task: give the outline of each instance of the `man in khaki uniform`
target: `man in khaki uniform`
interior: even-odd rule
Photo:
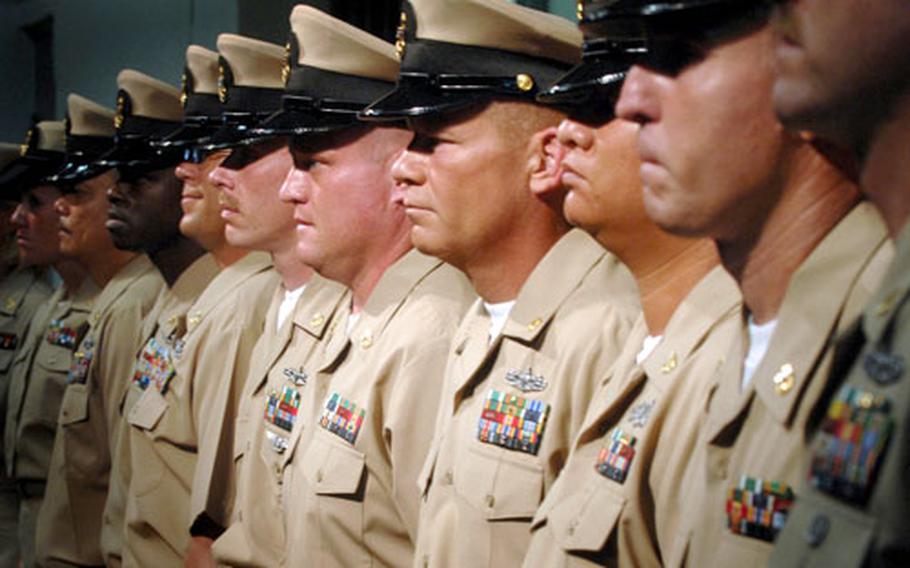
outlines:
[[[132,70],[123,70],[118,77],[119,90],[116,144],[114,150],[100,160],[100,164],[117,166],[119,181],[108,193],[110,204],[107,226],[118,248],[146,253],[164,280],[165,285],[144,321],[139,338],[140,349],[134,352],[134,366],[122,380],[142,383],[156,376],[173,372],[172,350],[181,345],[181,339],[186,330],[186,315],[193,303],[219,270],[216,260],[194,241],[181,234],[179,228],[182,215],[180,182],[174,173],[174,166],[183,159],[182,151],[157,149],[150,145],[180,128],[181,112],[178,90],[156,79]],[[101,547],[105,565],[117,567],[121,564],[127,489],[130,481],[129,426],[125,419],[139,393],[125,385],[121,399],[113,401],[116,411],[108,432],[111,437],[111,470],[101,536]]]
[[[563,187],[546,147],[558,144],[555,130],[564,113],[534,103],[537,86],[549,84],[580,58],[581,35],[575,26],[563,19],[505,1],[469,1],[456,4],[413,2],[414,12],[408,16],[404,59],[398,89],[369,107],[365,115],[380,118],[408,118],[416,139],[392,170],[404,190],[403,201],[414,224],[411,238],[419,250],[437,256],[466,272],[479,296],[460,326],[449,355],[435,435],[419,479],[422,498],[415,560],[423,566],[494,566],[520,561],[528,545],[530,520],[561,469],[596,386],[614,362],[639,311],[635,285],[626,268],[584,231],[570,229],[562,214]],[[490,22],[490,32],[477,31],[477,21]],[[470,86],[449,91],[448,84]]]
[[[220,194],[221,219],[227,234],[232,234],[231,224],[244,227],[247,239],[225,239],[225,232],[205,231],[205,240],[195,233],[196,226],[182,225],[183,233],[209,249],[222,269],[190,308],[186,321],[186,331],[174,353],[173,374],[155,377],[148,383],[134,382],[130,389],[139,395],[126,418],[130,424],[130,450],[133,472],[128,492],[124,552],[124,564],[143,566],[180,564],[187,552],[190,534],[210,536],[209,516],[198,519],[191,500],[197,466],[212,454],[223,434],[232,430],[239,389],[249,370],[249,355],[264,326],[264,309],[279,281],[268,254],[247,252],[291,230],[290,210],[273,198],[279,214],[284,210],[287,222],[283,225],[267,201],[243,205],[258,209],[263,218],[246,217],[228,193]],[[222,111],[235,117],[270,111],[277,107],[284,50],[279,46],[236,35],[222,34],[218,39]],[[223,144],[242,144],[246,156],[263,152],[273,174],[271,181],[261,177],[257,183],[271,182],[275,191],[292,164],[284,146],[253,140],[233,122],[228,122],[200,146],[204,149]],[[240,159],[232,154],[219,167]],[[276,105],[269,110],[265,103],[274,100]],[[210,503],[203,503],[206,514]]]
[[[736,279],[743,294],[742,339],[734,342],[714,381],[700,438],[686,472],[677,478],[688,493],[682,501],[687,520],[664,562],[671,564],[765,565],[775,537],[784,525],[804,473],[802,464],[807,452],[804,428],[822,390],[833,357],[832,340],[852,323],[878,282],[891,254],[880,217],[861,200],[857,188],[807,139],[785,132],[774,116],[771,98],[773,71],[772,35],[767,26],[769,7],[764,4],[727,1],[666,4],[628,0],[604,8],[607,21],[631,18],[644,33],[652,55],[629,71],[617,107],[617,116],[638,121],[646,208],[661,227],[680,234],[709,236],[716,239],[724,266]]]
[[[28,334],[13,362],[10,372],[9,394],[4,435],[5,465],[9,476],[15,479],[19,493],[19,545],[22,563],[27,567],[35,564],[35,527],[45,488],[57,417],[73,353],[87,328],[87,317],[98,289],[78,262],[60,255],[59,241],[48,242],[33,238],[30,228],[41,230],[29,217],[40,217],[43,230],[54,231],[61,229],[54,203],[61,193],[45,179],[59,170],[65,147],[63,122],[42,122],[29,134],[22,158],[8,168],[0,184],[17,183],[27,190],[13,218],[20,228],[20,244],[24,256],[39,250],[56,255],[54,267],[64,281],[61,287],[36,312]]]
[[[910,11],[900,2],[829,1],[825,2],[779,3],[779,30],[788,46],[779,46],[774,94],[777,113],[788,127],[809,129],[848,148],[861,158],[861,188],[883,215],[891,237],[897,241],[897,254],[882,285],[864,310],[861,320],[839,345],[839,356],[809,431],[813,437],[800,497],[769,561],[773,566],[858,566],[899,564],[910,556],[908,457],[908,423],[910,396],[905,367],[908,353],[907,300],[910,283],[907,276],[910,241],[907,226],[907,155],[909,118],[906,60],[910,55]],[[849,432],[861,433],[863,445],[856,445]]]
[[[249,338],[257,341],[254,350],[244,345],[243,362],[235,368],[232,383],[222,394],[219,428],[205,439],[200,439],[200,452],[193,481],[190,516],[192,541],[186,557],[186,565],[206,565],[211,562],[211,544],[229,524],[232,513],[236,482],[234,457],[236,424],[245,384],[252,373],[261,372],[261,361],[274,346],[264,343],[281,329],[301,295],[306,294],[313,271],[298,259],[296,253],[296,227],[291,206],[279,199],[279,189],[292,165],[286,137],[282,133],[250,134],[249,127],[258,119],[265,118],[277,110],[284,79],[285,50],[272,45],[236,36],[224,35],[218,41],[226,77],[242,79],[242,83],[225,82],[224,99],[225,127],[214,135],[205,147],[229,147],[227,158],[207,177],[213,191],[219,192],[227,242],[236,246],[268,253],[274,265],[274,282],[257,296],[241,290],[238,300],[254,308],[266,327],[259,336]],[[204,356],[221,357],[224,349],[205,350]],[[275,305],[275,313],[268,309],[270,302]],[[251,92],[258,96],[244,96]]]
[[[281,193],[295,203],[299,257],[323,276],[351,287],[350,316],[337,319],[302,405],[304,426],[285,476],[284,510],[288,512],[284,563],[291,565],[406,565],[411,562],[416,535],[418,491],[414,483],[430,439],[445,357],[457,324],[474,297],[465,278],[453,268],[412,249],[404,206],[396,197],[390,167],[413,137],[405,129],[357,124],[356,113],[391,87],[399,69],[395,47],[310,7],[296,7],[291,17],[302,62],[288,83],[297,96],[289,96],[285,120],[296,127],[291,149],[296,164]]]
[[[36,540],[39,564],[43,566],[64,565],[98,566],[103,564],[100,548],[102,513],[107,493],[110,464],[110,426],[133,363],[143,320],[164,283],[147,256],[116,249],[105,226],[108,210],[107,189],[116,182],[116,172],[108,168],[93,168],[89,164],[113,146],[114,112],[76,94],[68,96],[67,160],[61,171],[52,178],[64,194],[58,201],[57,208],[61,215],[61,254],[85,266],[92,281],[101,289],[88,321],[89,327],[76,349],[63,397],[49,469],[46,494],[39,513]]]
[[[0,219],[8,228],[8,237],[0,254],[4,258],[3,275],[0,279],[0,434],[2,434],[6,415],[10,367],[17,351],[27,335],[31,323],[37,310],[54,292],[49,280],[49,264],[55,255],[39,258],[27,253],[19,256],[17,241],[17,231],[10,214],[18,206],[17,190],[14,184],[0,187],[0,198],[8,204],[9,212],[4,208],[5,218]],[[15,567],[18,562],[18,495],[15,482],[8,476],[0,455],[0,568]],[[0,171],[20,156],[21,145],[2,143],[0,147]],[[44,232],[42,238],[54,245],[57,241],[56,230]],[[56,251],[55,245],[50,251]]]
[[[628,67],[641,57],[642,42],[606,42],[596,37],[587,39],[582,63],[537,98],[548,104],[571,104],[570,118],[560,123],[558,139],[566,154],[554,156],[565,172],[562,179],[568,190],[564,209],[569,220],[587,230],[628,266],[638,281],[643,310],[618,359],[595,392],[593,402],[570,449],[568,460],[532,522],[532,540],[524,561],[526,566],[587,565],[659,566],[668,551],[658,549],[659,544],[673,537],[685,513],[676,503],[681,493],[676,476],[683,471],[698,433],[699,414],[691,409],[703,406],[710,380],[739,325],[740,294],[733,279],[720,267],[714,243],[707,239],[683,239],[663,232],[645,215],[635,142],[637,126],[614,118],[613,106]],[[596,16],[583,20],[582,28],[596,22]]]
[[[310,427],[300,417],[313,403],[308,396],[318,354],[337,313],[347,313],[342,303],[350,300],[343,286],[319,276],[311,276],[313,270],[301,262],[296,250],[296,226],[290,204],[282,203],[291,224],[287,233],[259,246],[268,246],[282,277],[282,285],[276,291],[268,308],[264,332],[254,350],[250,372],[239,407],[234,438],[226,438],[220,449],[222,467],[216,472],[218,480],[204,480],[209,486],[203,493],[212,501],[234,501],[235,507],[223,524],[230,525],[215,545],[214,552],[219,562],[234,565],[274,566],[279,563],[284,548],[285,518],[283,493],[291,470],[287,468],[303,430]],[[235,164],[230,158],[212,176],[238,211],[254,216],[249,197],[260,192],[271,201],[277,198],[282,179],[262,183],[262,166],[258,160],[245,164]],[[256,136],[279,137],[283,142],[294,131],[287,119],[291,111],[284,111],[251,130]],[[282,71],[284,77],[295,77],[299,74],[298,48],[293,35]],[[237,477],[236,498],[229,491],[233,476],[227,472],[232,462]],[[240,225],[229,227],[228,238],[243,237],[244,228]],[[275,224],[276,213],[260,209],[268,222]],[[293,82],[285,90],[285,102],[293,96]],[[343,45],[333,41],[332,50],[343,50]],[[194,501],[199,492],[194,487]]]

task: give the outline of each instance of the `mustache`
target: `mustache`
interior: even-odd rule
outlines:
[[[223,191],[218,193],[218,197],[217,199],[220,206],[232,209],[237,209],[237,201],[229,196]]]

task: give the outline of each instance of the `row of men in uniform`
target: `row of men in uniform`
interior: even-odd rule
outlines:
[[[414,0],[404,5],[395,46],[306,5],[293,9],[286,48],[231,34],[218,36],[218,53],[190,45],[182,91],[133,70],[119,73],[116,112],[71,94],[66,123],[41,122],[0,177],[5,192],[20,196],[14,215],[20,263],[6,277],[2,368],[8,388],[4,438],[4,517],[8,550],[29,566],[231,566],[756,565],[896,565],[910,555],[906,469],[907,383],[904,375],[905,219],[906,136],[910,15],[899,0],[683,1],[604,0],[579,3],[580,25],[502,0]],[[47,266],[62,280],[54,292],[45,280]]]

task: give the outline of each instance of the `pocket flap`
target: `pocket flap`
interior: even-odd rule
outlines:
[[[60,424],[64,426],[85,421],[88,417],[88,411],[89,393],[86,384],[71,384],[65,389],[58,420]]]
[[[146,389],[130,410],[128,420],[130,424],[146,430],[150,430],[156,426],[166,410],[168,405],[164,397],[155,389],[151,387]]]
[[[322,495],[354,495],[359,493],[365,465],[365,456],[353,448],[331,441],[326,440],[324,436],[316,435],[303,459],[303,470],[308,482],[312,486],[314,493]]]
[[[509,450],[493,450],[498,455],[490,455],[485,448],[472,448],[465,461],[459,465],[458,472],[455,476],[455,483],[457,491],[484,514],[487,520],[504,520],[531,519],[540,505],[543,495],[543,468],[534,462],[522,463],[508,454]]]
[[[608,539],[616,529],[626,500],[623,496],[613,493],[605,488],[602,483],[589,483],[584,491],[577,492],[555,505],[548,514],[547,521],[556,540],[565,551],[599,551],[603,549]]]
[[[816,567],[839,566],[859,566],[864,565],[876,528],[875,518],[853,507],[830,497],[805,491],[799,498],[796,505],[790,512],[783,531],[778,535],[768,566],[805,566]]]

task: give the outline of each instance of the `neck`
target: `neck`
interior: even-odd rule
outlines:
[[[493,246],[477,247],[466,261],[458,264],[468,277],[479,296],[488,303],[500,303],[516,299],[522,287],[541,260],[569,229],[560,219],[553,216],[546,222],[528,222],[498,239]]]
[[[89,275],[98,287],[102,288],[127,264],[137,256],[136,252],[124,251],[112,247],[87,264]]]
[[[293,246],[279,251],[272,252],[272,256],[273,264],[281,279],[282,284],[285,290],[294,290],[306,284],[311,278],[314,272],[312,268],[307,265],[302,263],[297,257]]]
[[[213,257],[218,266],[223,269],[235,263],[244,257],[250,252],[246,249],[238,248],[225,243],[220,246],[208,249],[208,251]]]
[[[359,313],[368,300],[376,285],[388,268],[396,262],[410,250],[411,246],[409,237],[405,234],[405,238],[395,241],[394,245],[381,249],[381,253],[363,265],[361,269],[344,282],[352,291],[352,313]]]
[[[191,264],[206,252],[193,241],[181,236],[168,246],[149,254],[150,259],[156,266],[169,287],[173,285],[179,277]]]
[[[69,297],[75,294],[84,281],[87,274],[85,270],[79,264],[72,260],[66,259],[54,263],[53,267],[61,278],[65,296]]]
[[[643,315],[649,334],[653,336],[662,335],[669,321],[679,305],[691,291],[719,262],[716,246],[713,241],[706,239],[684,239],[667,234],[654,227],[651,235],[642,235],[635,239],[636,245],[614,252],[629,269],[635,278],[639,291]]]
[[[864,155],[861,182],[861,187],[881,213],[892,238],[896,238],[910,217],[910,199],[907,192],[910,187],[910,146],[907,134],[910,129],[910,91],[895,104],[891,114],[872,135]]]
[[[776,318],[793,274],[823,239],[860,200],[857,187],[847,180],[820,155],[806,144],[799,152],[779,194],[779,199],[754,232],[744,231],[745,236],[717,242],[723,264],[740,285],[744,302],[757,324],[765,323]]]

